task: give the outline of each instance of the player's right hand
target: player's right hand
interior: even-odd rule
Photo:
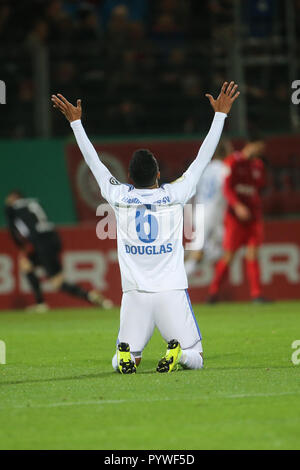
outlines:
[[[52,95],[51,100],[53,104],[53,107],[58,109],[59,110],[65,115],[66,119],[70,122],[80,119],[82,115],[81,100],[77,100],[77,105],[76,107],[69,102],[67,100],[63,95],[59,94],[55,95]]]
[[[251,217],[251,213],[249,209],[245,205],[241,203],[237,203],[234,207],[234,210],[237,217],[242,221],[248,221]]]
[[[209,99],[211,105],[215,112],[222,112],[226,114],[229,113],[234,102],[241,93],[236,91],[239,86],[232,81],[229,84],[225,81],[222,87],[220,94],[216,100],[209,94],[204,95]]]

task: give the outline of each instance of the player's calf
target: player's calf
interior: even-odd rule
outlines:
[[[113,307],[113,304],[111,300],[107,299],[99,292],[93,289],[91,290],[87,290],[81,287],[80,285],[66,281],[62,273],[59,274],[51,278],[50,280],[55,290],[60,290],[70,295],[84,300],[88,302],[93,305],[98,306],[105,309],[109,309]]]
[[[35,310],[41,313],[44,307],[46,309],[47,307],[44,301],[44,297],[42,291],[39,279],[34,271],[34,267],[30,261],[26,256],[21,255],[19,261],[19,265],[21,272],[25,275],[33,293],[36,301],[36,305],[30,307],[30,310],[34,311]]]
[[[28,273],[33,272],[34,268],[32,264],[28,258],[25,255],[21,254],[19,258],[19,267],[22,273],[26,274]]]

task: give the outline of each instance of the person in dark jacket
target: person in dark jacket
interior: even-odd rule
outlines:
[[[100,293],[95,290],[87,290],[76,284],[67,281],[64,275],[60,258],[62,250],[62,244],[58,233],[55,229],[54,224],[49,221],[45,212],[37,200],[32,198],[26,198],[18,191],[16,190],[9,193],[5,200],[5,214],[9,231],[15,243],[20,251],[20,269],[25,275],[27,279],[35,298],[36,304],[30,308],[41,313],[48,310],[41,287],[40,282],[35,272],[35,267],[42,267],[55,290],[64,292],[68,294],[85,300],[89,303],[105,308],[110,308],[113,304],[109,299],[105,299]]]

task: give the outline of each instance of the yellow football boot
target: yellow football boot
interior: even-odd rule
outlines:
[[[178,365],[181,357],[182,355],[182,350],[180,345],[178,341],[174,339],[168,343],[168,348],[166,354],[159,362],[156,371],[160,373],[169,373],[178,369]]]
[[[130,348],[128,343],[119,343],[117,349],[117,354],[118,368],[120,373],[123,374],[131,374],[136,373],[136,365],[134,361],[132,361],[130,352]]]

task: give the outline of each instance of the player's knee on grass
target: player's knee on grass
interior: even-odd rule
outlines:
[[[201,341],[198,341],[195,345],[190,348],[184,349],[182,351],[182,355],[180,360],[180,364],[186,368],[190,369],[194,369],[194,370],[203,368],[203,352],[202,345]]]

